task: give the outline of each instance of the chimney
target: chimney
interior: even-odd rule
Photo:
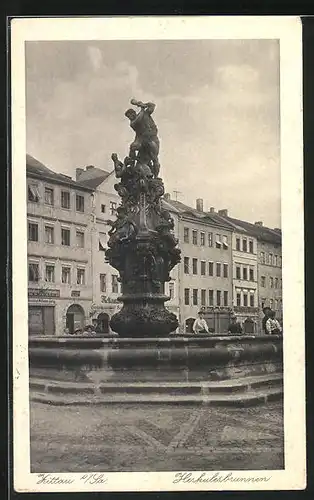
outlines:
[[[84,169],[80,168],[76,168],[76,180],[78,180],[83,172],[84,172]]]
[[[262,221],[258,221],[254,223],[256,224],[254,225],[261,227],[263,226],[263,222]]]
[[[196,200],[196,210],[198,211],[203,212],[203,199],[199,198],[197,199]]]
[[[220,209],[222,210],[218,210],[218,215],[225,217],[228,217],[228,209]]]
[[[164,196],[164,200],[166,201],[170,201],[171,199],[170,193],[165,193]]]
[[[91,165],[87,166],[86,167],[86,171],[88,171],[94,169],[95,167]]]
[[[215,213],[215,208],[214,207],[210,207],[209,213],[210,212],[211,213]]]

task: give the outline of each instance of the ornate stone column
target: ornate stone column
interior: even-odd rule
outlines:
[[[127,110],[125,114],[130,120],[130,125],[136,134],[135,141],[131,144],[128,156],[121,162],[115,153],[112,154],[116,177],[121,181],[114,185],[121,198],[121,203],[117,210],[116,222],[108,221],[112,227],[109,233],[110,237],[106,254],[106,260],[119,271],[122,288],[122,295],[119,300],[123,302],[123,308],[111,318],[110,327],[122,337],[165,337],[179,326],[177,317],[166,309],[164,304],[169,298],[164,291],[165,282],[170,280],[169,272],[180,260],[180,250],[176,247],[178,242],[172,233],[173,221],[169,212],[162,208],[161,198],[164,193],[163,180],[158,176],[160,167],[158,158],[159,150],[158,130],[152,116],[155,107],[154,103],[144,103],[132,99],[131,103],[139,108],[138,113],[133,109]]]

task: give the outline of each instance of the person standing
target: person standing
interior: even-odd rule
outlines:
[[[198,314],[198,318],[194,321],[193,328],[193,332],[196,334],[200,334],[209,333],[208,326],[206,321],[204,317],[204,314],[201,310]]]
[[[266,323],[269,317],[270,317],[271,309],[270,307],[264,307],[263,310],[264,316],[262,320],[262,331],[264,334],[268,334],[266,328]]]
[[[228,328],[228,333],[232,334],[233,335],[239,335],[243,333],[243,330],[241,325],[237,320],[236,316],[234,314],[232,317],[231,315],[231,320],[230,324]]]
[[[283,332],[282,331],[279,321],[276,319],[275,315],[275,311],[271,311],[269,317],[266,322],[266,328],[267,334],[272,335],[279,335]]]

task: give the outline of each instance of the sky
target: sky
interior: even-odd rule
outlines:
[[[134,136],[124,112],[129,108],[131,98],[156,103],[154,118],[159,130],[161,171],[166,191],[175,196],[173,191],[179,191],[176,199],[194,207],[196,198],[204,198],[204,208],[228,209],[230,216],[252,222],[259,221],[270,227],[280,227],[280,165],[279,44],[278,40],[181,40],[115,41],[68,41],[26,42],[26,118],[27,152],[53,170],[75,177],[75,168],[90,165],[112,171],[111,153],[115,152],[123,159]]]

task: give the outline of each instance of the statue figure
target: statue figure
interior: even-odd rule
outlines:
[[[111,229],[107,232],[110,237],[108,244],[109,247],[111,247],[116,243],[121,243],[129,241],[136,235],[137,229],[135,223],[129,218],[125,208],[123,207],[117,207],[117,218],[115,221],[107,220],[106,223],[111,226]]]
[[[146,165],[150,167],[154,176],[157,177],[159,173],[160,167],[158,158],[159,150],[159,146],[158,129],[151,115],[155,109],[155,104],[150,102],[146,103],[132,99],[130,103],[140,108],[138,113],[132,108],[127,110],[125,114],[129,119],[131,128],[135,131],[136,135],[135,139],[131,145],[129,154],[130,158],[138,160],[142,165]]]

